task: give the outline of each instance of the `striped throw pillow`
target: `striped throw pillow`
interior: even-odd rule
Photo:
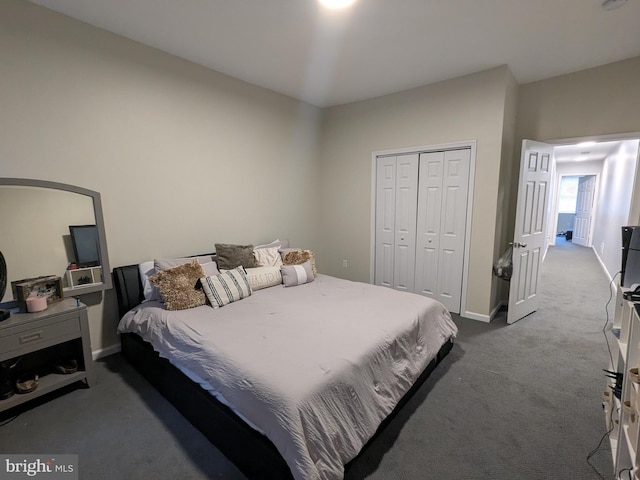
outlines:
[[[250,296],[252,293],[244,268],[240,266],[234,269],[223,272],[219,275],[209,276],[201,279],[201,283],[205,294],[213,308],[218,308]]]

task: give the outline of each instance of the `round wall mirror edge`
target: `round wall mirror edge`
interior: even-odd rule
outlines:
[[[85,286],[78,284],[70,288],[68,285],[63,289],[65,297],[74,297],[81,295],[102,291],[112,288],[112,281],[104,223],[103,211],[101,201],[101,196],[99,192],[81,187],[62,183],[36,179],[18,178],[0,177],[0,187],[5,186],[28,187],[38,187],[44,189],[54,189],[86,196],[92,200],[93,211],[98,240],[99,250],[99,266],[101,269],[101,277],[99,282],[92,281],[92,283]],[[15,260],[5,256],[7,263]],[[12,293],[9,286],[7,294]],[[4,300],[0,298],[0,303]],[[11,279],[7,281],[10,283]]]

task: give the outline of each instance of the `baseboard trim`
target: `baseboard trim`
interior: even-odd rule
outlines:
[[[493,320],[500,310],[504,307],[508,307],[508,301],[504,300],[501,300],[491,312],[490,317],[491,321]]]
[[[121,352],[121,347],[120,342],[116,344],[112,345],[102,349],[96,350],[92,352],[92,357],[94,361],[107,356],[117,353]]]
[[[490,323],[491,319],[492,318],[488,315],[481,314],[468,311],[466,311],[460,316],[474,320],[479,321],[486,323]]]
[[[613,280],[613,279],[610,274],[600,256],[596,248],[592,245],[591,247],[598,261],[604,272],[609,280],[610,284]]]

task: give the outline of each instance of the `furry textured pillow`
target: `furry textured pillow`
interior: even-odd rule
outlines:
[[[200,279],[206,275],[198,260],[195,259],[190,262],[157,273],[148,278],[156,286],[160,294],[161,299],[165,303],[167,310],[180,310],[197,307],[206,304],[206,298],[204,292],[198,288],[198,283]]]
[[[223,272],[219,275],[206,277],[201,279],[201,283],[204,291],[212,307],[218,308],[250,296],[252,292],[243,267],[239,266],[237,268]]]
[[[316,268],[314,254],[312,250],[290,250],[283,254],[283,265],[298,265],[302,264],[307,261],[310,261],[312,270],[314,277],[317,276],[317,270]]]
[[[216,244],[215,243],[216,255],[216,261],[220,270],[230,270],[240,266],[247,268],[251,268],[256,267],[253,252],[253,245]]]
[[[314,275],[311,267],[311,263],[308,259],[308,261],[295,265],[282,265],[281,270],[284,286],[288,287],[300,285],[314,281]]]

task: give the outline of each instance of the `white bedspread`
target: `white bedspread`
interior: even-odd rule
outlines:
[[[176,366],[188,369],[207,382],[250,422],[259,428],[276,446],[297,480],[343,479],[345,464],[353,459],[447,340],[456,336],[457,329],[446,309],[439,303],[419,295],[400,292],[391,289],[319,275],[313,283],[287,288],[278,286],[258,291],[244,300],[216,309],[206,306],[180,311],[168,311],[156,302],[144,303],[125,315],[119,324],[118,332],[136,332]]]

